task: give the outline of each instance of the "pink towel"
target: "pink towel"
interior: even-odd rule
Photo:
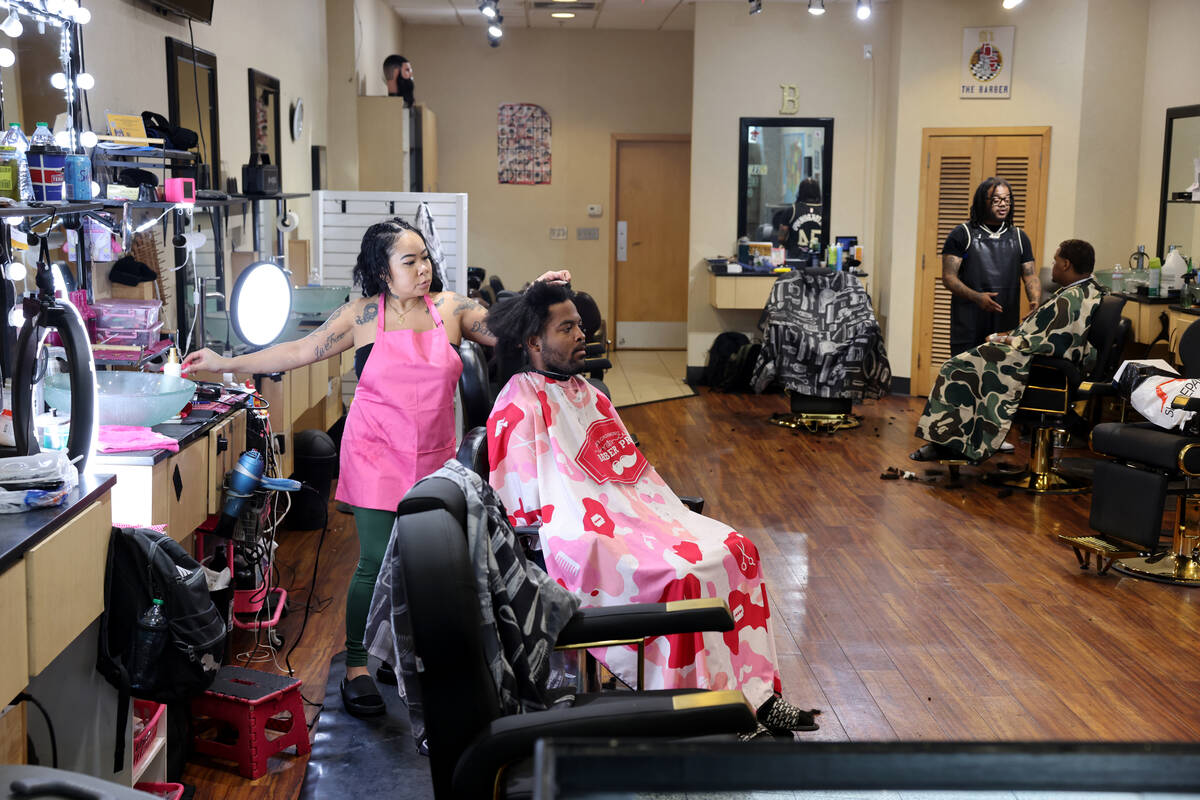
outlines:
[[[165,435],[155,432],[150,427],[111,425],[100,425],[98,441],[100,452],[119,452],[164,449],[177,453],[180,449],[177,440]]]

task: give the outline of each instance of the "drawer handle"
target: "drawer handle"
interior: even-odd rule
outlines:
[[[216,441],[216,450],[217,454],[223,453],[229,449],[229,439],[223,434],[218,434]]]

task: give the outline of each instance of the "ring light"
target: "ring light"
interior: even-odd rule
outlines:
[[[239,276],[234,286],[230,304],[230,321],[238,337],[252,347],[261,348],[270,345],[281,335],[290,315],[292,303],[292,287],[287,273],[277,264],[267,261],[251,263]]]

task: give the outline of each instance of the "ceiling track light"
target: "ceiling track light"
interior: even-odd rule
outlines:
[[[762,10],[762,0],[749,0],[749,14],[754,15],[760,13]]]
[[[481,0],[479,7],[480,12],[486,19],[491,20],[495,19],[498,15],[498,6],[496,0]]]
[[[857,0],[856,15],[859,20],[867,20],[871,15],[872,11],[871,4],[871,0]]]
[[[824,0],[809,0],[808,11],[811,15],[818,16],[825,14]]]

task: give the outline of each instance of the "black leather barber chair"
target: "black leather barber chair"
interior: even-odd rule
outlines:
[[[413,488],[399,505],[394,534],[399,554],[394,567],[403,572],[415,654],[422,666],[419,675],[435,798],[519,797],[521,778],[530,774],[529,762],[539,739],[553,737],[684,737],[734,733],[754,728],[755,714],[739,691],[697,691],[582,693],[558,702],[549,710],[503,716],[482,639],[485,634],[473,565],[467,548],[465,499],[460,488],[447,479],[430,479]],[[648,636],[711,630],[732,630],[734,622],[724,602],[690,602],[686,607],[668,603],[580,609],[557,638],[558,648],[585,648],[589,643],[640,642]]]
[[[1097,358],[1090,372],[1085,374],[1078,365],[1067,359],[1036,356],[1032,359],[1028,384],[1013,420],[1032,425],[1030,456],[1026,469],[1018,471],[997,470],[984,476],[985,482],[1037,494],[1059,494],[1087,492],[1092,484],[1085,478],[1064,473],[1053,462],[1055,440],[1067,437],[1066,425],[1078,406],[1082,407],[1087,401],[1114,394],[1111,380],[1120,362],[1131,323],[1120,315],[1126,299],[1109,294],[1102,299],[1088,332],[1088,341],[1097,351]]]
[[[463,417],[463,431],[469,431],[480,426],[485,426],[492,409],[494,398],[493,390],[488,377],[488,369],[482,347],[473,341],[464,339],[457,348],[463,364],[463,369],[458,385]]]
[[[581,318],[581,326],[585,335],[586,353],[584,371],[593,381],[602,381],[606,370],[613,368],[607,357],[608,344],[606,324],[595,300],[586,292],[576,292],[574,303]]]
[[[1078,537],[1059,536],[1073,548],[1081,569],[1087,569],[1092,555],[1096,555],[1097,571],[1103,575],[1110,567],[1134,577],[1184,585],[1200,585],[1200,480],[1200,436],[1164,429],[1148,422],[1134,423],[1103,423],[1092,429],[1091,450],[1114,460],[1097,464],[1089,523],[1099,535]],[[1180,338],[1179,350],[1185,378],[1200,378],[1200,323],[1193,323]],[[1161,545],[1166,498],[1174,497],[1176,506],[1170,545]],[[1172,404],[1175,409],[1200,412],[1200,402],[1192,397],[1180,397]]]

